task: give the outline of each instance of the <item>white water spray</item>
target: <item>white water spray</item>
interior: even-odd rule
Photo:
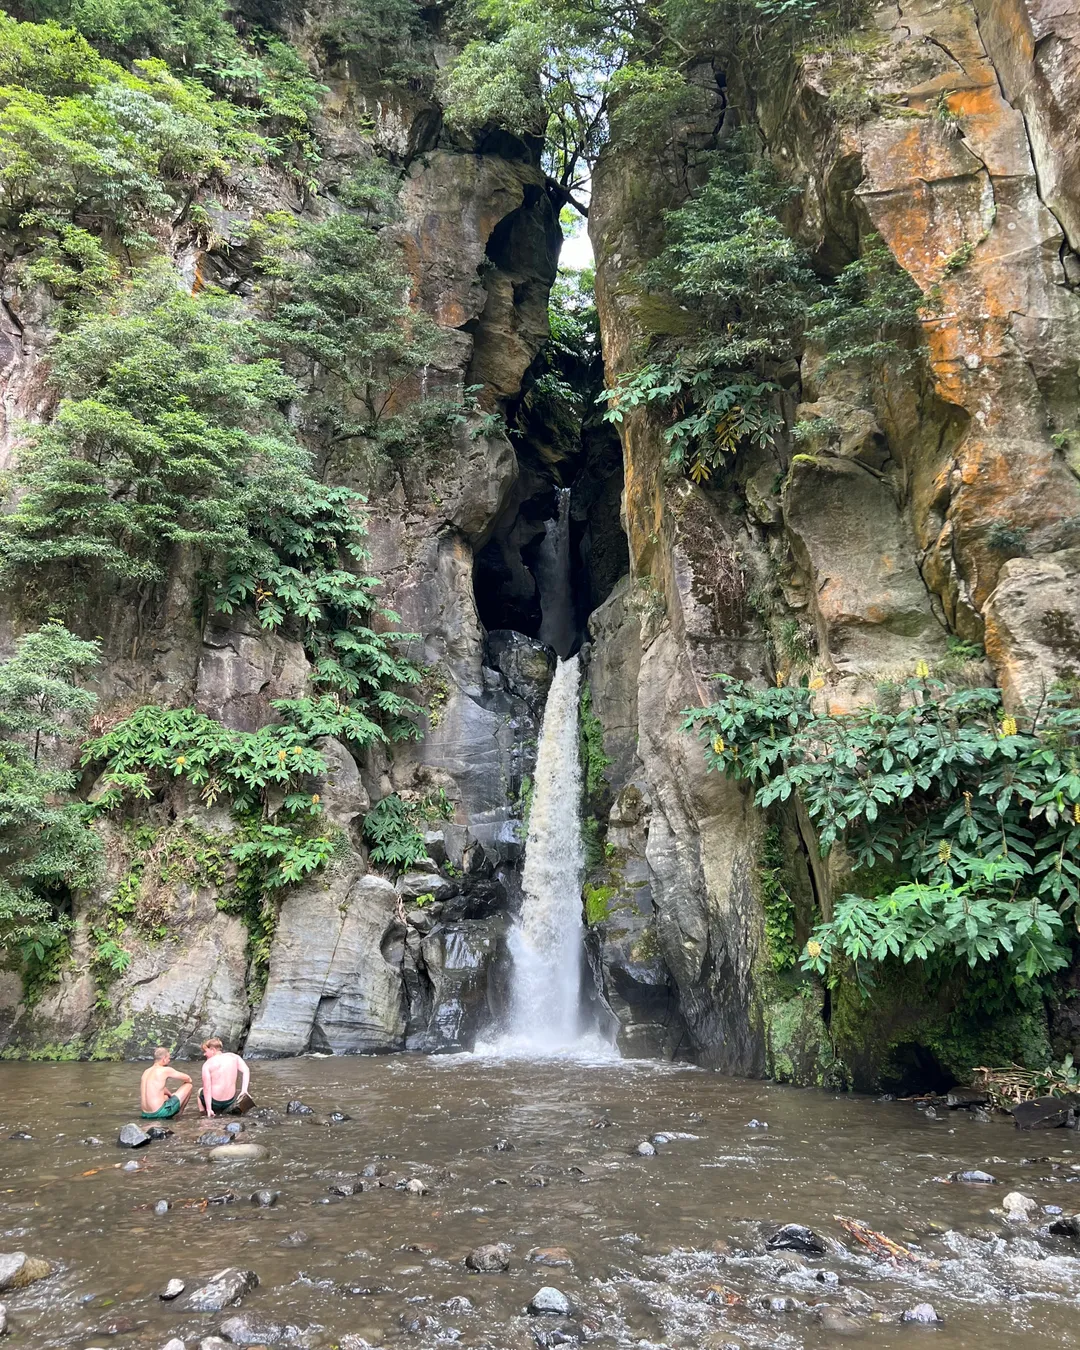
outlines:
[[[579,664],[576,656],[558,663],[545,708],[538,752],[522,881],[525,901],[509,940],[513,962],[511,1010],[507,1037],[495,1049],[504,1053],[547,1055],[601,1049],[594,1036],[587,1036],[582,1017],[582,984],[584,953],[581,889],[585,863],[580,816],[581,780],[578,721]]]

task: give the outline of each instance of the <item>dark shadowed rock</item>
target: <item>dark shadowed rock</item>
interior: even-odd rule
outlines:
[[[827,1249],[824,1240],[810,1228],[797,1224],[788,1224],[781,1227],[765,1239],[766,1250],[789,1250],[816,1255],[823,1255]]]
[[[967,1108],[987,1105],[989,1098],[985,1089],[958,1087],[949,1091],[946,1096],[946,1104],[950,1109]]]
[[[466,1266],[473,1270],[486,1273],[504,1271],[508,1269],[510,1263],[511,1249],[507,1244],[486,1244],[471,1251],[465,1259]]]
[[[315,1110],[298,1099],[288,1102],[286,1109],[286,1113],[292,1115],[313,1115]]]
[[[1012,1114],[1016,1128],[1026,1130],[1071,1127],[1075,1128],[1080,1110],[1080,1095],[1074,1094],[1066,1097],[1042,1097],[1013,1105]]]
[[[1049,1231],[1052,1235],[1067,1237],[1075,1239],[1080,1238],[1080,1214],[1063,1215],[1049,1224]]]
[[[148,1145],[151,1141],[151,1136],[136,1123],[130,1122],[121,1127],[116,1144],[120,1147],[131,1148],[138,1148]]]
[[[258,1277],[253,1271],[236,1268],[227,1268],[214,1275],[208,1283],[193,1292],[188,1299],[187,1306],[194,1311],[216,1312],[240,1302],[243,1296],[258,1286]]]
[[[150,1139],[156,1141],[168,1139],[174,1135],[174,1131],[158,1125],[152,1125],[147,1128],[147,1133]]]

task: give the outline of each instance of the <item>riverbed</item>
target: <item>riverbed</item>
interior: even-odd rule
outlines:
[[[267,1148],[259,1162],[211,1163],[197,1140],[207,1124],[195,1115],[171,1122],[175,1134],[133,1153],[115,1146],[119,1128],[134,1117],[141,1065],[0,1065],[2,1251],[24,1250],[58,1263],[55,1275],[6,1298],[14,1346],[158,1350],[174,1335],[193,1348],[232,1314],[198,1313],[158,1298],[169,1279],[183,1279],[189,1293],[226,1265],[253,1270],[260,1280],[239,1311],[292,1326],[293,1344],[328,1348],[350,1333],[376,1345],[521,1350],[573,1336],[600,1346],[812,1349],[850,1339],[881,1347],[1007,1347],[1075,1346],[1080,1312],[1080,1242],[1038,1234],[1051,1219],[1042,1207],[1080,1210],[1080,1143],[1072,1131],[1020,1134],[1007,1122],[981,1122],[965,1110],[928,1114],[911,1102],[878,1101],[731,1079],[693,1068],[638,1062],[525,1062],[461,1057],[301,1058],[254,1065],[252,1092],[267,1115],[246,1120],[242,1139]],[[848,1235],[835,1216],[856,1219],[910,1249],[915,1260],[884,1264]],[[764,1248],[777,1224],[807,1224],[829,1247],[824,1256]],[[494,1242],[510,1246],[509,1270],[478,1275],[463,1263],[471,1249]],[[541,1286],[557,1287],[574,1307],[570,1318],[524,1311]],[[1007,1223],[998,1207],[1011,1190],[1023,1191],[1041,1207],[1028,1224]],[[931,1327],[899,1321],[904,1311],[929,1302],[944,1321]],[[937,1178],[975,1167],[995,1176],[994,1185],[951,1184]],[[654,1157],[636,1154],[638,1144],[664,1132],[693,1136],[661,1142]],[[329,1190],[366,1172],[367,1190],[343,1198]],[[573,1265],[539,1265],[529,1253],[553,1247]],[[250,1202],[259,1189],[281,1191],[272,1208]],[[314,1114],[287,1115],[289,1100],[301,1099]],[[423,1195],[400,1188],[412,1178],[423,1184]]]

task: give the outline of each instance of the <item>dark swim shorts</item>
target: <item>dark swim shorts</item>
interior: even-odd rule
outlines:
[[[216,1099],[212,1099],[212,1108],[215,1114],[220,1114],[229,1110],[237,1099],[236,1095],[233,1098],[223,1101]],[[198,1095],[199,1102],[205,1107],[205,1100],[203,1091],[200,1087]]]
[[[181,1108],[180,1098],[175,1094],[167,1097],[161,1107],[153,1112],[141,1112],[141,1118],[149,1120],[169,1119],[178,1114]]]

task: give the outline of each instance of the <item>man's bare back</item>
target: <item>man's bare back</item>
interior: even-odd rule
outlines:
[[[154,1053],[154,1064],[144,1071],[141,1080],[141,1111],[144,1118],[169,1118],[180,1113],[190,1097],[192,1089],[191,1076],[172,1068],[169,1050],[159,1046]],[[170,1093],[169,1086],[170,1081],[179,1085]]]
[[[203,1048],[205,1059],[202,1071],[202,1087],[199,1093],[199,1107],[209,1116],[227,1109],[240,1094],[247,1092],[250,1074],[248,1067],[242,1058],[235,1053],[223,1051],[220,1041],[215,1038],[204,1043]],[[238,1087],[238,1076],[241,1080]]]

